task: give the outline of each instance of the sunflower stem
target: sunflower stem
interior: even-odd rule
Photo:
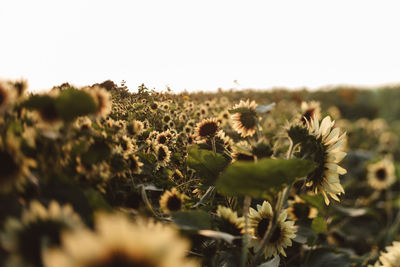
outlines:
[[[247,258],[247,251],[249,234],[248,233],[248,216],[249,210],[251,203],[251,197],[247,196],[245,196],[243,206],[244,226],[244,232],[242,241],[241,260],[241,267],[245,267],[246,266]]]
[[[215,136],[211,138],[212,149],[215,154],[216,152],[216,145]]]

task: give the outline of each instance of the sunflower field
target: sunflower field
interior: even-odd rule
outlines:
[[[400,88],[392,87],[371,90],[343,87],[317,91],[276,89],[265,91],[254,90],[187,93],[158,92],[141,85],[136,91],[109,81],[79,89],[66,83],[44,93],[28,93],[26,81],[0,81],[0,267],[163,267],[196,266],[234,267],[323,266],[400,266],[400,146],[400,106],[396,101],[400,96]]]

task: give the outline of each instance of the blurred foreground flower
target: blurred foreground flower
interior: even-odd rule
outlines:
[[[176,230],[171,227],[150,221],[145,221],[141,219],[134,223],[127,218],[121,215],[99,214],[96,218],[96,229],[94,232],[84,229],[73,232],[65,232],[62,237],[62,247],[59,249],[52,249],[45,252],[44,255],[45,266],[50,267],[101,267],[124,266],[159,267],[198,266],[195,262],[186,259],[186,254],[190,247],[189,242],[181,238]]]

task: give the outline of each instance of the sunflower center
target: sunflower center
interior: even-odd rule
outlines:
[[[172,195],[172,196],[168,198],[166,207],[171,211],[179,211],[181,209],[182,203],[181,199],[177,196],[176,195]]]
[[[163,144],[165,144],[167,140],[166,136],[162,135],[160,137],[159,135],[158,142],[158,143]]]
[[[279,240],[281,236],[281,232],[282,232],[280,227],[279,226],[278,224],[277,226],[272,234],[270,239],[270,243],[276,243],[278,240],[279,242]]]
[[[310,211],[310,207],[307,205],[303,203],[294,203],[293,208],[293,214],[299,219],[303,219],[308,217]]]
[[[9,177],[16,174],[18,171],[18,166],[13,157],[6,151],[0,150],[0,163],[1,161],[0,168],[0,178]]]
[[[386,178],[387,174],[385,169],[383,168],[381,168],[376,171],[376,177],[379,179],[377,180],[384,181]]]
[[[235,224],[230,221],[230,220],[223,218],[221,218],[220,229],[223,233],[224,232],[228,233],[234,236],[240,236],[241,234],[241,228],[240,228]]]
[[[59,115],[57,111],[56,107],[54,104],[50,103],[42,108],[39,112],[42,119],[47,122],[53,122],[59,119]]]
[[[261,239],[264,237],[266,231],[267,231],[270,221],[269,219],[265,218],[264,218],[260,221],[259,222],[257,226],[257,237]]]
[[[164,161],[167,155],[164,149],[164,148],[161,147],[158,151],[158,153],[157,157],[158,161]]]
[[[253,129],[256,125],[256,118],[254,113],[252,112],[244,112],[240,114],[240,119],[239,119],[241,123],[245,129]]]
[[[66,227],[62,222],[58,221],[41,221],[39,220],[28,225],[19,233],[18,240],[19,250],[18,252],[22,254],[25,259],[36,266],[41,266],[42,262],[41,249],[44,242],[49,246],[59,245],[61,244],[60,235],[61,231],[65,229]]]
[[[306,121],[310,121],[314,115],[315,111],[315,109],[309,109],[305,111],[301,119],[301,121],[304,123],[302,124],[306,124]]]
[[[86,267],[157,267],[157,265],[151,261],[151,259],[143,257],[140,257],[134,258],[135,256],[126,255],[125,253],[118,251],[113,251],[108,255],[104,258],[98,259],[97,260],[86,265]]]
[[[199,129],[199,134],[201,137],[214,136],[216,133],[218,129],[218,125],[214,122],[210,122],[203,124]]]
[[[163,119],[164,122],[167,123],[172,119],[168,116],[165,116]]]
[[[153,104],[149,107],[151,107],[151,109],[156,110],[158,106],[156,105],[158,104]]]

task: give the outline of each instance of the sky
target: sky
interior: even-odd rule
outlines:
[[[229,89],[286,87],[293,88],[307,87],[312,89],[324,86],[344,84],[351,85],[373,86],[400,82],[400,17],[398,13],[400,2],[396,1],[341,0],[329,1],[318,0],[268,1],[204,0],[200,1],[184,0],[109,1],[103,0],[90,1],[78,0],[0,0],[0,79],[27,79],[31,90],[35,91],[48,89],[65,81],[77,86],[88,85],[110,79],[117,83],[125,80],[128,87],[135,90],[142,82],[148,87],[163,91],[168,86],[176,92],[183,91]]]

